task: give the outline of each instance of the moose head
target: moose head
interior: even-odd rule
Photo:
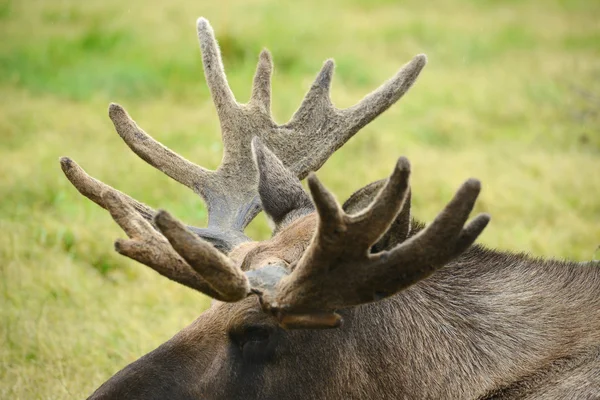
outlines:
[[[216,171],[208,171],[171,151],[143,132],[121,107],[112,103],[108,112],[119,135],[139,157],[199,194],[208,205],[208,228],[187,227],[165,211],[158,212],[93,178],[67,157],[60,160],[65,175],[81,193],[107,210],[130,239],[115,241],[115,250],[144,264],[164,276],[214,298],[211,306],[199,318],[163,345],[121,370],[90,397],[96,399],[215,399],[400,398],[410,393],[428,394],[427,379],[415,379],[414,365],[437,371],[436,358],[451,361],[449,345],[432,342],[432,335],[419,333],[419,325],[440,331],[447,329],[431,314],[414,305],[418,303],[430,310],[444,301],[444,287],[425,306],[425,293],[410,289],[464,254],[472,254],[472,244],[490,220],[484,213],[466,223],[481,188],[478,180],[467,180],[438,216],[426,227],[410,218],[410,163],[401,156],[389,177],[361,188],[342,207],[311,171],[318,170],[335,150],[400,98],[411,87],[427,60],[419,54],[391,79],[351,108],[337,109],[329,97],[334,62],[327,60],[290,122],[279,126],[270,116],[272,59],[266,49],[260,55],[249,103],[239,104],[228,86],[214,34],[206,19],[200,18],[197,24],[205,75],[220,121],[224,146],[223,162]],[[274,224],[273,237],[262,242],[251,241],[242,231],[262,209]],[[466,381],[457,386],[466,394],[484,393],[495,386],[479,382],[476,389],[466,392]],[[299,182],[307,176],[310,196]]]

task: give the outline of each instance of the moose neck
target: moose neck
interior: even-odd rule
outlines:
[[[385,302],[360,308],[357,312],[367,314],[352,320],[353,324],[366,324],[360,329],[369,345],[363,346],[364,352],[377,352],[380,359],[389,359],[391,354],[401,361],[394,364],[395,373],[403,377],[403,393],[422,393],[421,398],[476,398],[489,390],[497,390],[528,378],[549,367],[551,363],[579,352],[584,352],[600,340],[600,271],[597,265],[535,259],[522,255],[492,251],[478,246],[473,246],[456,260],[427,279],[409,288]],[[372,325],[375,318],[378,322],[377,334],[373,335]]]

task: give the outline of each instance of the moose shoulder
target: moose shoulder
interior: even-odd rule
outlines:
[[[468,179],[434,220],[426,226],[411,217],[410,164],[401,156],[389,177],[361,188],[342,207],[311,172],[320,168],[333,152],[401,97],[411,87],[425,64],[425,56],[417,56],[391,79],[351,108],[337,109],[328,97],[334,63],[326,62],[292,119],[284,125],[275,124],[270,114],[272,61],[268,52],[261,53],[249,103],[239,104],[228,86],[214,34],[207,20],[200,18],[197,23],[205,74],[221,124],[224,149],[222,164],[216,171],[208,171],[171,151],[143,132],[119,105],[111,105],[108,113],[122,139],[141,158],[199,194],[208,205],[208,228],[187,227],[165,211],[157,211],[87,175],[78,165],[66,157],[60,160],[65,175],[81,193],[107,210],[130,238],[115,241],[116,251],[144,264],[168,278],[213,297],[213,304],[199,318],[163,345],[121,370],[91,395],[90,399],[503,399],[584,399],[600,397],[600,269],[598,263],[574,263],[540,259],[486,249],[473,243],[490,220],[484,213],[467,222],[481,187],[477,180]],[[274,223],[274,234],[268,241],[254,242],[244,235],[244,229],[262,209]],[[299,183],[308,176],[309,195]]]

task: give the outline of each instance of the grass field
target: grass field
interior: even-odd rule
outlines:
[[[84,397],[120,368],[159,345],[196,317],[208,304],[205,297],[176,285],[112,251],[113,239],[124,236],[106,212],[78,194],[61,173],[57,157],[68,154],[91,174],[152,206],[166,208],[193,225],[204,226],[206,213],[198,197],[137,158],[116,135],[106,112],[109,101],[119,102],[153,136],[186,157],[212,169],[219,165],[221,150],[218,122],[204,81],[195,32],[195,18],[203,15],[211,21],[221,45],[229,80],[239,100],[247,99],[258,53],[263,46],[271,49],[275,64],[273,108],[278,123],[292,115],[322,63],[329,56],[337,61],[332,97],[337,106],[349,106],[384,81],[415,54],[426,53],[430,62],[407,96],[348,143],[318,174],[342,201],[360,186],[387,175],[399,155],[407,155],[413,164],[414,215],[430,221],[464,179],[473,176],[482,180],[484,188],[477,209],[492,214],[492,222],[479,241],[487,245],[541,256],[582,260],[600,258],[600,77],[600,2],[586,0],[472,1],[365,0],[281,2],[273,0],[193,1],[82,1],[0,0],[0,183],[0,399],[67,399]],[[249,227],[250,236],[263,239],[269,233],[263,216]]]

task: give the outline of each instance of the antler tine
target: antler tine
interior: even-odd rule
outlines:
[[[243,299],[250,293],[250,286],[248,280],[241,270],[227,257],[218,251],[210,244],[191,232],[182,224],[165,211],[161,210],[157,214],[154,221],[176,252],[180,254],[197,273],[211,285],[226,301],[233,302]]]
[[[409,182],[410,172],[410,162],[404,157],[400,157],[397,162],[393,172],[370,206],[360,213],[351,217],[354,228],[359,232],[363,232],[363,236],[361,237],[362,245],[370,247],[378,241],[382,235],[386,233],[398,214],[404,207],[406,203],[410,188]]]
[[[150,225],[117,191],[110,189],[101,194],[102,202],[110,213],[114,220],[126,233],[129,239],[116,239],[115,244],[115,250],[121,254],[146,265],[167,278],[203,293],[218,300],[227,301],[228,297],[215,290],[175,252],[165,238]]]
[[[61,157],[60,160],[61,167],[65,175],[80,193],[97,204],[101,207],[108,210],[108,207],[103,197],[104,193],[110,192],[121,199],[123,203],[127,204],[132,207],[146,220],[151,222],[156,212],[150,207],[138,201],[92,177],[85,172],[76,162],[67,157]]]
[[[253,81],[253,85],[250,104],[256,105],[261,108],[266,114],[270,115],[271,103],[271,78],[273,67],[272,61],[270,53],[266,48],[260,54],[259,59]]]
[[[484,213],[477,216],[463,228],[457,240],[455,247],[455,254],[459,255],[472,245],[488,224],[492,218],[489,215]]]
[[[112,121],[117,132],[134,153],[148,163],[161,171],[173,179],[192,189],[199,194],[209,172],[203,168],[187,160],[169,149],[154,139],[140,128],[135,122],[121,106],[112,102],[109,107],[109,116]]]
[[[403,96],[411,87],[427,62],[427,58],[423,53],[414,57],[411,61],[401,68],[395,76],[364,98],[356,105],[341,111],[341,118],[345,123],[349,132],[355,132],[366,125],[386,110]]]
[[[394,221],[383,237],[379,239],[377,243],[372,247],[371,252],[376,252],[393,248],[397,244],[403,242],[408,236],[410,232],[412,223],[411,214],[411,191],[409,186],[401,211],[397,215]],[[355,192],[344,204],[342,208],[346,212],[350,214],[360,213],[370,205],[369,199],[375,198],[383,186],[388,183],[388,179],[381,179],[366,186]]]
[[[203,64],[206,80],[210,90],[217,112],[222,123],[227,119],[227,112],[232,108],[237,106],[235,97],[228,84],[222,61],[218,44],[215,38],[213,30],[206,18],[200,17],[197,21],[197,29],[199,41],[201,45]]]
[[[261,203],[264,210],[272,219],[276,226],[274,234],[292,220],[302,215],[310,213],[314,211],[314,207],[308,195],[304,190],[300,182],[294,174],[286,168],[283,164],[262,142],[257,136],[252,141],[252,149],[259,174],[258,191],[261,198]]]
[[[319,216],[319,226],[318,233],[319,235],[328,236],[331,234],[335,234],[343,223],[343,211],[332,193],[322,184],[314,173],[310,173],[307,180],[308,184],[314,204]]]
[[[331,84],[335,65],[333,60],[330,59],[325,61],[323,66],[317,75],[309,90],[306,94],[300,106],[287,125],[291,127],[301,127],[309,123],[315,124],[314,119],[316,115],[320,119],[330,116],[335,110],[331,102],[330,95]]]

